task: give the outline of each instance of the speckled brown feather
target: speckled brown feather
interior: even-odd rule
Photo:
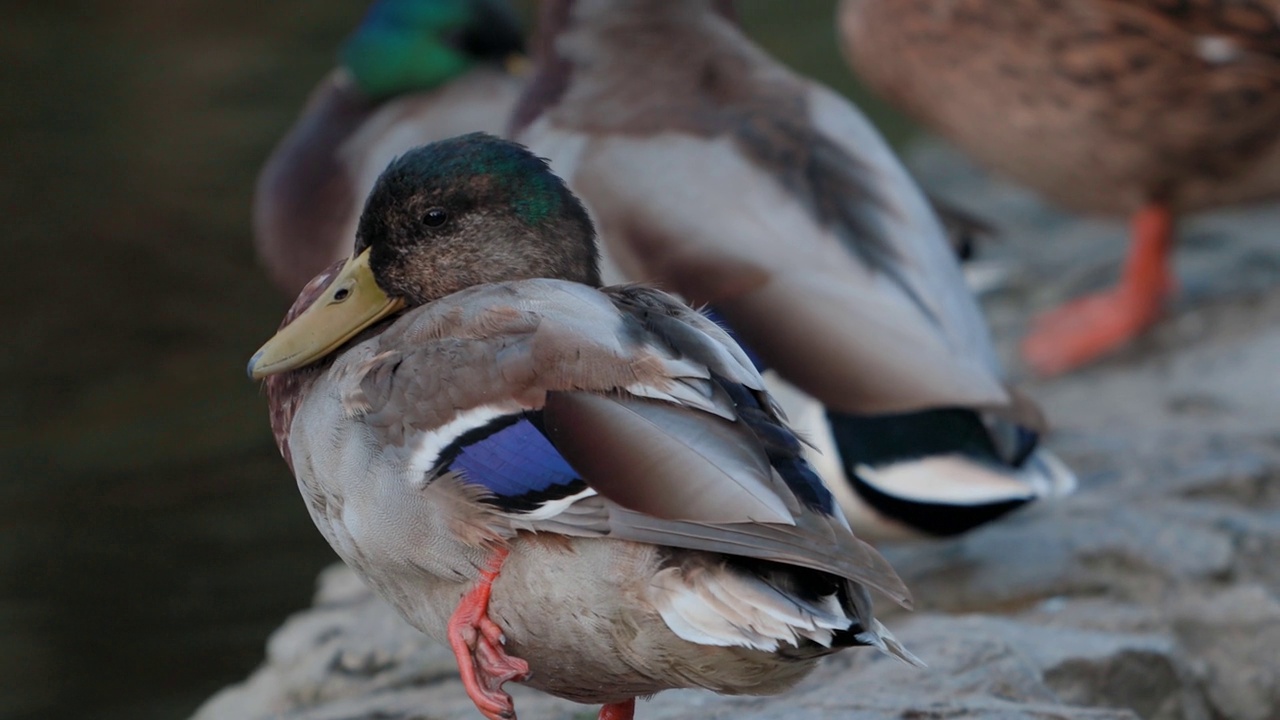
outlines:
[[[1151,200],[1167,201],[1176,210],[1190,210],[1280,195],[1280,2],[1273,0],[968,0],[940,3],[929,0],[845,0],[841,7],[841,26],[848,56],[861,77],[886,98],[981,161],[1037,189],[1056,202],[1083,211],[1124,214]]]

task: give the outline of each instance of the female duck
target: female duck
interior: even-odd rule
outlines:
[[[538,30],[536,72],[516,111],[513,135],[547,158],[591,209],[603,239],[606,280],[654,281],[698,305],[708,305],[757,356],[798,427],[822,451],[813,455],[859,531],[884,536],[960,533],[1043,495],[1067,491],[1075,482],[1070,472],[1034,444],[1039,416],[1002,384],[984,322],[926,199],[869,123],[841,96],[790,72],[749,41],[709,0],[545,0]]]
[[[524,83],[501,64],[520,57],[523,34],[509,8],[500,0],[381,0],[374,4],[341,51],[341,63],[314,91],[297,121],[273,152],[259,176],[252,209],[256,248],[273,281],[292,296],[313,276],[350,252],[360,208],[376,177],[394,157],[418,145],[472,131],[500,132]]]
[[[870,588],[907,603],[906,589],[880,556],[854,536],[831,496],[800,454],[800,443],[780,418],[749,360],[717,325],[662,292],[635,286],[600,288],[593,227],[579,202],[543,162],[517,145],[476,133],[403,155],[379,178],[361,218],[353,257],[308,286],[281,330],[249,363],[253,377],[266,377],[276,439],[298,479],[313,519],[336,551],[416,627],[453,646],[470,697],[488,718],[515,717],[502,683],[511,679],[577,702],[607,703],[601,718],[631,718],[635,697],[674,687],[701,687],[724,693],[774,694],[797,682],[821,656],[850,645],[872,645],[908,661],[914,660],[871,615]]]
[[[1044,194],[1050,200],[1080,211],[1132,217],[1130,254],[1117,287],[1068,304],[1037,319],[1022,348],[1027,363],[1044,375],[1073,369],[1119,347],[1154,323],[1175,286],[1170,260],[1175,214],[1280,196],[1280,0],[1184,0],[1180,2],[989,0],[941,3],[924,0],[844,0],[840,10],[840,24],[849,61],[868,84],[900,108],[977,159]]]

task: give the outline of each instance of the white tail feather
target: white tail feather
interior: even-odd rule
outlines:
[[[757,577],[722,566],[712,567],[668,568],[657,573],[649,585],[650,600],[672,632],[690,642],[718,646],[738,646],[773,652],[783,643],[798,646],[803,638],[830,648],[836,631],[849,628],[854,620],[843,615],[827,612],[830,603],[815,605],[783,592]]]

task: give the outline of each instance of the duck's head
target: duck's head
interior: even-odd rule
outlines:
[[[254,379],[299,368],[326,357],[364,329],[396,313],[479,284],[533,278],[554,278],[600,286],[595,231],[584,207],[546,163],[520,145],[483,133],[473,133],[417,148],[396,159],[377,180],[359,221],[354,253],[323,292],[294,321],[285,326],[252,357],[248,372]]]
[[[511,68],[523,65],[523,38],[518,20],[511,8],[502,0],[380,0],[371,6],[363,20],[341,49],[341,61],[363,93],[376,100],[405,93],[429,90],[445,83],[483,62],[507,62]]]

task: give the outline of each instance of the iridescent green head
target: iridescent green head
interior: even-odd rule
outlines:
[[[361,215],[353,254],[303,310],[252,357],[248,369],[251,377],[261,378],[303,367],[331,354],[364,329],[400,312],[482,284],[538,278],[552,278],[600,286],[594,228],[583,206],[545,162],[520,145],[483,133],[473,133],[415,148],[391,163],[377,180]]]
[[[595,285],[600,283],[594,228],[584,207],[546,162],[520,145],[483,133],[475,133],[437,142],[410,151],[393,162],[374,184],[358,224],[355,255],[368,251],[369,266],[380,288],[390,297],[400,299],[412,307],[477,284],[532,278],[557,278]]]
[[[518,20],[511,8],[501,0],[380,0],[371,6],[361,24],[348,39],[341,52],[341,62],[352,74],[361,90],[371,97],[380,99],[404,93],[433,89],[466,72],[479,63],[504,60],[523,51],[523,40]]]

